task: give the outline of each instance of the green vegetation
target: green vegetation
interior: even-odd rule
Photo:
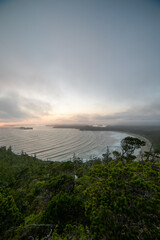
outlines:
[[[111,154],[108,149],[103,155],[103,159],[96,159],[85,162],[78,158],[74,154],[73,161],[63,162],[46,162],[39,160],[35,157],[31,157],[26,154],[17,155],[13,153],[11,148],[7,149],[2,146],[0,150],[0,239],[5,240],[45,239],[56,240],[79,239],[88,240],[107,239],[111,240],[120,239],[125,240],[134,239],[147,240],[160,239],[160,187],[159,183],[160,177],[159,151],[145,152],[139,162],[134,155],[134,150],[139,148],[146,143],[136,138],[128,137],[122,140],[121,144],[122,152],[115,151]]]

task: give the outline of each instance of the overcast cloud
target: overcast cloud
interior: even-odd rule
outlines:
[[[160,1],[148,0],[70,0],[5,0],[0,2],[0,122],[21,122],[19,121],[50,123],[66,121],[71,121],[87,123],[103,123],[110,124],[119,123],[160,124],[160,26]]]

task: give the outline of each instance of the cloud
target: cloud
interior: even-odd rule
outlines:
[[[128,109],[127,111],[121,112],[116,113],[111,115],[94,115],[93,118],[95,121],[104,122],[111,124],[127,124],[125,123],[130,124],[159,124],[160,122],[160,103],[158,102],[154,102],[148,105],[145,105]]]
[[[12,93],[10,96],[1,96],[0,99],[0,121],[3,122],[12,122],[25,120],[32,119],[39,119],[41,118],[49,115],[52,108],[51,107],[49,103],[45,102],[35,99],[27,99],[23,97]]]
[[[2,122],[6,121],[7,122],[11,120],[12,121],[19,120],[30,117],[28,113],[22,110],[19,104],[19,99],[15,96],[9,97],[3,96],[5,97],[0,97],[0,121]]]
[[[75,1],[71,0],[65,1],[45,1],[41,0],[29,1],[14,0],[16,1],[4,1],[0,5],[0,88],[0,119],[4,121],[16,121],[24,119],[35,118],[57,114],[71,114],[74,121],[85,122],[104,121],[108,122],[137,121],[158,121],[159,117],[158,107],[160,88],[159,78],[160,74],[160,30],[159,26],[160,18],[160,9],[155,1],[136,0],[132,1],[123,0],[105,1]]]

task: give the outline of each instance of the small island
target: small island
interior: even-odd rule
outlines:
[[[33,128],[31,127],[20,127],[17,129],[26,130],[33,130]]]

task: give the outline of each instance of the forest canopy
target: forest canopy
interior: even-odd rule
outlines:
[[[72,161],[62,162],[56,162],[42,161],[23,152],[19,155],[14,154],[11,148],[1,147],[0,150],[0,230],[1,234],[0,239],[6,240],[41,239],[57,239],[61,240],[70,239],[81,239],[85,240],[109,239],[113,240],[118,239],[156,239],[160,239],[160,193],[160,184],[159,186],[160,174],[159,151],[144,152],[138,161],[134,153],[136,149],[140,149],[146,143],[136,138],[127,137],[121,141],[121,152],[115,151],[111,154],[107,148],[102,159],[96,158],[84,162],[74,154]]]

